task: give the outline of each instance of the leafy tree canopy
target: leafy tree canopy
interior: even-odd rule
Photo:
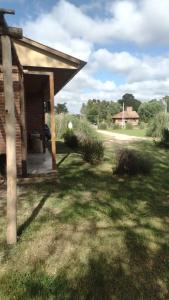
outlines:
[[[111,122],[112,120],[112,115],[113,115],[121,111],[122,109],[121,105],[119,103],[111,101],[104,101],[106,100],[100,101],[101,100],[91,99],[93,100],[88,100],[88,102],[87,103],[82,105],[81,112],[82,115],[85,115],[88,120],[93,123],[98,123],[103,121],[104,120],[108,122]]]
[[[123,95],[122,99],[118,100],[118,103],[122,106],[124,102],[124,104],[125,110],[127,106],[132,106],[133,108],[133,110],[138,111],[139,106],[141,105],[141,101],[140,101],[136,99],[135,98],[132,94],[127,93]]]
[[[68,109],[67,108],[66,103],[60,104],[62,103],[58,103],[55,107],[55,111],[57,114],[64,113],[68,113]]]
[[[140,120],[144,122],[148,122],[157,114],[161,111],[164,111],[164,105],[160,99],[160,101],[153,99],[155,100],[148,101],[150,102],[145,102],[141,104],[138,110],[138,113],[140,117]]]

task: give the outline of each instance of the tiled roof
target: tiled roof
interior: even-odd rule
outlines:
[[[139,116],[137,112],[135,111],[124,111],[124,118],[127,119],[134,119],[139,118]],[[123,115],[123,112],[121,112],[116,114],[111,118],[116,119],[122,119]]]

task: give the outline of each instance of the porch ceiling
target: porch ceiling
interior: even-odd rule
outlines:
[[[32,68],[30,70],[30,67],[28,72],[28,70],[25,70],[24,75],[24,84],[26,88],[27,92],[30,91],[30,93],[39,93],[43,91],[41,90],[44,90],[46,95],[50,94],[49,93],[49,80],[47,75],[41,75],[40,72],[41,71],[51,72],[52,70],[54,73],[54,84],[55,94],[61,90],[67,82],[71,80],[71,79],[77,72],[77,70],[65,69],[47,69],[42,68],[38,69]],[[29,74],[29,71],[36,71],[37,73],[38,74]]]

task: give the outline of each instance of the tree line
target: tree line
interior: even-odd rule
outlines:
[[[104,121],[108,123],[112,122],[112,116],[117,113],[121,112],[123,108],[123,102],[125,110],[128,106],[132,106],[135,111],[139,114],[140,120],[142,122],[148,123],[157,113],[161,111],[165,111],[168,112],[169,110],[169,96],[165,96],[165,97],[159,100],[155,99],[153,99],[147,102],[141,102],[141,101],[137,99],[131,94],[125,93],[123,97],[116,102],[114,101],[110,101],[91,99],[85,104],[83,102],[81,109],[81,114],[87,118],[91,123],[93,123],[97,124]]]
[[[107,125],[111,125],[112,121],[112,116],[117,113],[121,112],[123,108],[123,102],[125,110],[128,106],[132,106],[135,111],[139,113],[140,121],[143,122],[148,123],[158,112],[163,111],[169,112],[169,96],[166,96],[159,100],[153,99],[147,102],[142,102],[134,97],[133,94],[125,93],[122,98],[117,101],[110,101],[94,99],[90,99],[87,103],[83,103],[80,111],[82,116],[86,117],[87,120],[94,124],[97,124],[104,121]],[[63,113],[69,113],[67,108],[66,103],[58,103],[55,108],[55,112],[58,114]]]

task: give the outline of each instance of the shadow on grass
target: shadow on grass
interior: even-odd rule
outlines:
[[[20,225],[17,231],[17,236],[20,237],[21,235],[27,228],[35,219],[36,218],[43,207],[46,201],[50,195],[50,194],[48,191],[43,197],[35,208],[32,212],[30,216],[24,223]]]
[[[57,164],[58,169],[60,165],[67,159],[70,154],[69,152],[68,154],[66,154]]]
[[[162,285],[161,282],[165,277],[169,266],[168,261],[165,265],[162,260],[167,258],[169,248],[162,246],[154,257],[150,257],[145,246],[137,235],[131,231],[126,233],[126,240],[129,256],[129,260],[127,265],[123,257],[118,256],[114,259],[110,258],[105,252],[91,251],[89,255],[87,265],[82,266],[81,270],[75,274],[71,273],[71,268],[63,268],[55,275],[50,275],[45,272],[42,266],[36,266],[28,273],[20,273],[12,272],[1,279],[1,288],[0,295],[5,296],[12,294],[14,299],[21,300],[35,299],[78,300],[110,300],[115,299],[120,300],[133,299],[137,300],[144,299],[158,300],[167,299],[169,295],[167,291],[168,283]]]
[[[57,154],[67,154],[72,152],[72,150],[68,147],[67,147],[63,141],[57,141],[56,146],[56,150]]]
[[[105,170],[102,166],[94,167],[84,164],[78,159],[69,162],[70,157],[60,167],[58,172],[59,180],[52,183],[37,183],[32,186],[32,190],[45,195],[35,210],[35,216],[32,212],[35,225],[31,233],[32,240],[37,238],[39,232],[43,232],[46,224],[49,228],[48,234],[52,236],[51,240],[45,236],[43,242],[43,252],[47,241],[49,250],[44,257],[39,255],[39,264],[33,263],[26,273],[24,266],[20,267],[20,272],[13,269],[7,271],[1,280],[0,298],[8,299],[8,294],[19,300],[35,299],[78,300],[128,300],[132,299],[141,300],[160,300],[169,299],[169,274],[168,218],[169,212],[169,156],[164,150],[154,148],[149,143],[132,144],[141,151],[152,156],[154,161],[154,168],[151,176],[123,177],[113,176],[110,168]],[[46,266],[60,263],[62,258],[62,267],[55,272],[47,272]],[[52,192],[52,198],[42,211],[43,213],[36,217],[46,201],[45,197],[49,197]],[[87,248],[89,251],[85,257],[82,251]],[[65,261],[69,251],[69,260]],[[113,167],[113,162],[109,161]]]

